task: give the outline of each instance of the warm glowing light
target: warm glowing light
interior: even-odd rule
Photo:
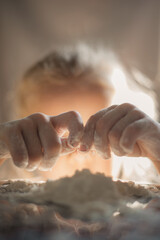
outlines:
[[[120,67],[115,67],[117,68],[114,68],[111,78],[112,82],[113,82],[116,92],[112,102],[114,104],[121,104],[125,102],[128,102],[133,104],[150,116],[153,118],[155,117],[155,107],[154,102],[151,96],[148,95],[140,90],[130,89],[127,83],[126,77],[123,71]]]

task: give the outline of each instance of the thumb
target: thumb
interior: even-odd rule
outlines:
[[[84,130],[83,123],[83,122],[80,114],[76,111],[69,111],[56,116],[51,117],[51,121],[56,131],[64,130],[68,130],[69,132],[68,141],[67,139],[68,144],[70,147],[74,147],[78,146],[79,143],[82,137],[83,133],[83,128]]]

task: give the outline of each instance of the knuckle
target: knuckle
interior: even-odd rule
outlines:
[[[33,122],[31,118],[27,117],[26,118],[19,120],[19,124],[17,124],[21,127],[25,127],[23,128],[31,127],[29,128],[33,127]]]
[[[112,105],[105,110],[109,109],[112,109],[117,107],[119,105],[115,104],[113,105]]]
[[[95,130],[96,125],[98,121],[100,118],[98,114],[98,113],[91,115],[88,120],[85,126],[85,128],[87,131],[91,130]]]
[[[6,127],[3,129],[2,128],[1,134],[1,138],[3,139],[7,139],[11,136],[9,135],[12,135],[13,131],[13,127],[8,126]]]
[[[93,115],[91,115],[88,120],[86,124],[86,125],[90,126],[95,124],[94,123],[96,122],[96,119],[97,115],[95,114]]]
[[[120,105],[120,108],[125,109],[123,108],[128,109],[134,109],[136,107],[132,104],[130,103],[124,103]]]
[[[94,122],[96,118],[96,114],[92,115],[91,115],[88,121],[89,122]]]
[[[38,112],[39,113],[35,113],[27,117],[30,119],[34,119],[33,120],[46,122],[48,120],[48,116],[46,114]]]
[[[142,118],[146,115],[137,108],[134,108],[131,113],[131,114],[140,118]]]
[[[77,111],[70,111],[69,114],[71,117],[75,122],[74,125],[76,122],[76,126],[78,131],[82,131],[83,129],[84,128],[82,119],[80,113]]]
[[[69,110],[69,114],[70,114],[72,118],[78,119],[82,117],[81,116],[79,112],[74,110],[70,111]]]
[[[20,130],[19,125],[11,125],[13,124],[9,125],[4,129],[3,134],[3,139],[7,142],[11,142],[13,138],[17,137],[17,133],[19,133],[19,128]]]

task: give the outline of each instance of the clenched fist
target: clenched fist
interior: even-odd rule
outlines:
[[[116,155],[121,156],[127,155],[128,156],[138,156],[147,157],[151,159],[159,170],[160,168],[160,124],[152,119],[133,105],[128,103],[126,103],[119,105],[114,105],[108,108],[102,110],[91,116],[86,125],[84,130],[84,134],[82,140],[80,148],[81,151],[89,151],[93,145],[102,157],[107,159],[111,157],[111,151],[113,151]]]
[[[29,116],[25,118],[15,121],[4,123],[0,125],[0,159],[4,160],[11,157],[15,165],[19,167],[28,169],[28,170],[32,171],[36,169],[45,170],[52,168],[55,162],[61,154],[69,153],[75,150],[75,148],[79,143],[81,139],[83,132],[83,125],[81,117],[79,113],[74,111],[70,111],[56,116],[48,116],[44,114],[40,113],[36,113]],[[69,132],[68,138],[60,138],[67,129]]]

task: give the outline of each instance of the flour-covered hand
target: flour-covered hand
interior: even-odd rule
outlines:
[[[89,150],[93,144],[95,149],[100,153],[102,157],[107,159],[111,157],[111,151],[113,151],[116,155],[121,156],[127,155],[128,156],[141,156],[150,158],[152,161],[156,162],[160,161],[160,124],[152,119],[150,117],[133,105],[128,103],[126,103],[119,105],[114,105],[108,108],[102,110],[98,112],[89,119],[85,127],[80,149],[81,150]]]
[[[36,169],[44,170],[48,170],[53,167],[54,164],[58,158],[61,154],[68,153],[74,151],[76,147],[79,143],[81,139],[83,132],[83,125],[81,117],[79,113],[74,111],[70,111],[56,116],[50,116],[40,113],[36,113],[29,116],[25,118],[14,121],[0,124],[0,157],[1,161],[8,158],[12,158],[15,165],[22,168],[32,171]],[[66,138],[60,138],[67,129],[70,135]]]

